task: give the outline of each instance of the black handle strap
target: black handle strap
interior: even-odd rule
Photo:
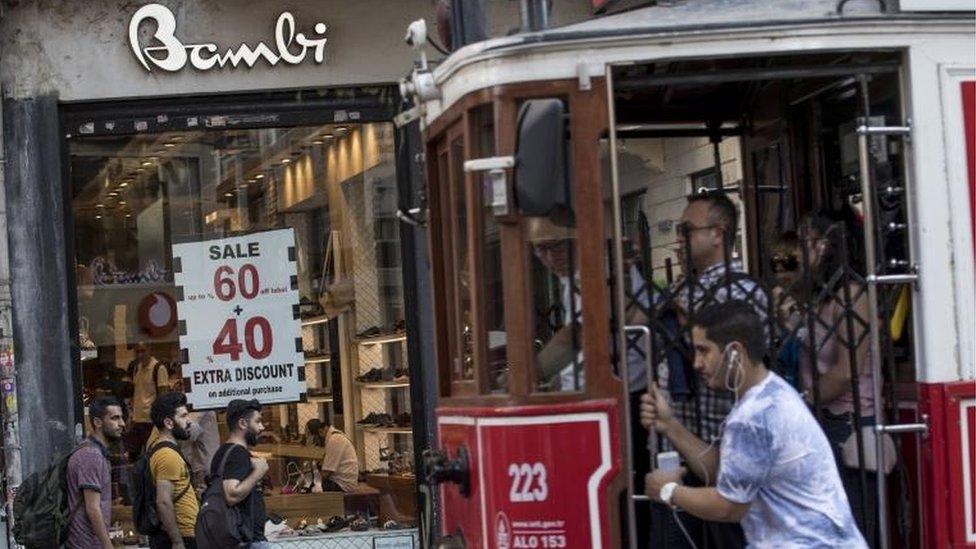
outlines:
[[[176,496],[172,500],[174,503],[180,500],[189,492],[192,485],[192,481],[191,466],[186,458],[175,443],[168,441],[159,441],[151,446],[147,455],[147,460],[151,460],[152,455],[158,450],[162,448],[168,448],[174,451],[180,456],[184,463],[187,475],[187,486]]]

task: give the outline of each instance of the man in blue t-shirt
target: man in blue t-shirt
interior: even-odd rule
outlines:
[[[654,471],[646,476],[646,495],[708,521],[741,522],[749,546],[782,548],[795,547],[867,548],[855,523],[827,439],[797,392],[775,373],[769,372],[762,361],[766,346],[762,323],[750,305],[739,300],[702,309],[692,324],[692,338],[695,351],[695,369],[712,389],[733,391],[737,400],[724,425],[718,449],[697,438],[676,420],[666,399],[656,387],[642,397],[641,422],[669,439],[685,460],[689,468],[705,482],[705,487],[693,488],[680,485],[683,470]]]

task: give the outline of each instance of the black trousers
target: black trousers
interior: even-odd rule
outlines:
[[[635,494],[643,494],[645,485],[644,478],[650,470],[650,452],[658,450],[648,448],[648,430],[642,426],[639,419],[640,399],[643,392],[630,394],[630,425],[632,445],[632,453],[631,458],[634,471],[634,488]],[[643,502],[635,502],[635,519],[636,525],[637,547],[642,548],[650,547],[651,515],[651,508],[649,503]]]
[[[695,546],[699,549],[742,549],[746,547],[745,536],[739,523],[724,523],[704,521],[680,510],[676,512],[668,506],[654,503],[652,509],[650,540],[648,545],[642,546],[657,549],[691,549]],[[690,473],[683,478],[683,483],[688,486],[700,487],[704,484],[695,476]]]

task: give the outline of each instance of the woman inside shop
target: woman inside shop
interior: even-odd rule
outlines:
[[[846,269],[852,269],[857,252],[853,246],[857,223],[853,212],[811,214],[804,220],[801,233],[807,251],[811,277],[809,302],[814,309],[799,357],[799,367],[806,403],[819,409],[822,424],[833,449],[852,510],[859,527],[869,543],[875,538],[876,478],[872,471],[864,475],[865,484],[862,490],[854,428],[855,413],[859,411],[861,427],[874,425],[876,400],[873,390],[867,321],[869,317],[868,300],[864,285],[852,280]],[[873,441],[864,436],[864,452],[873,451]],[[817,375],[813,376],[811,344],[815,350]],[[855,385],[858,397],[855,402]]]

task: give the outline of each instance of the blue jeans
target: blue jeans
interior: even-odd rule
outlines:
[[[834,454],[841,480],[844,486],[853,516],[862,534],[870,547],[876,547],[878,501],[877,496],[877,476],[875,471],[865,471],[863,497],[862,497],[860,469],[848,467],[843,463],[841,447],[853,433],[853,416],[849,413],[838,415],[822,410],[822,424]],[[872,416],[861,417],[861,426],[873,426],[876,419]]]

